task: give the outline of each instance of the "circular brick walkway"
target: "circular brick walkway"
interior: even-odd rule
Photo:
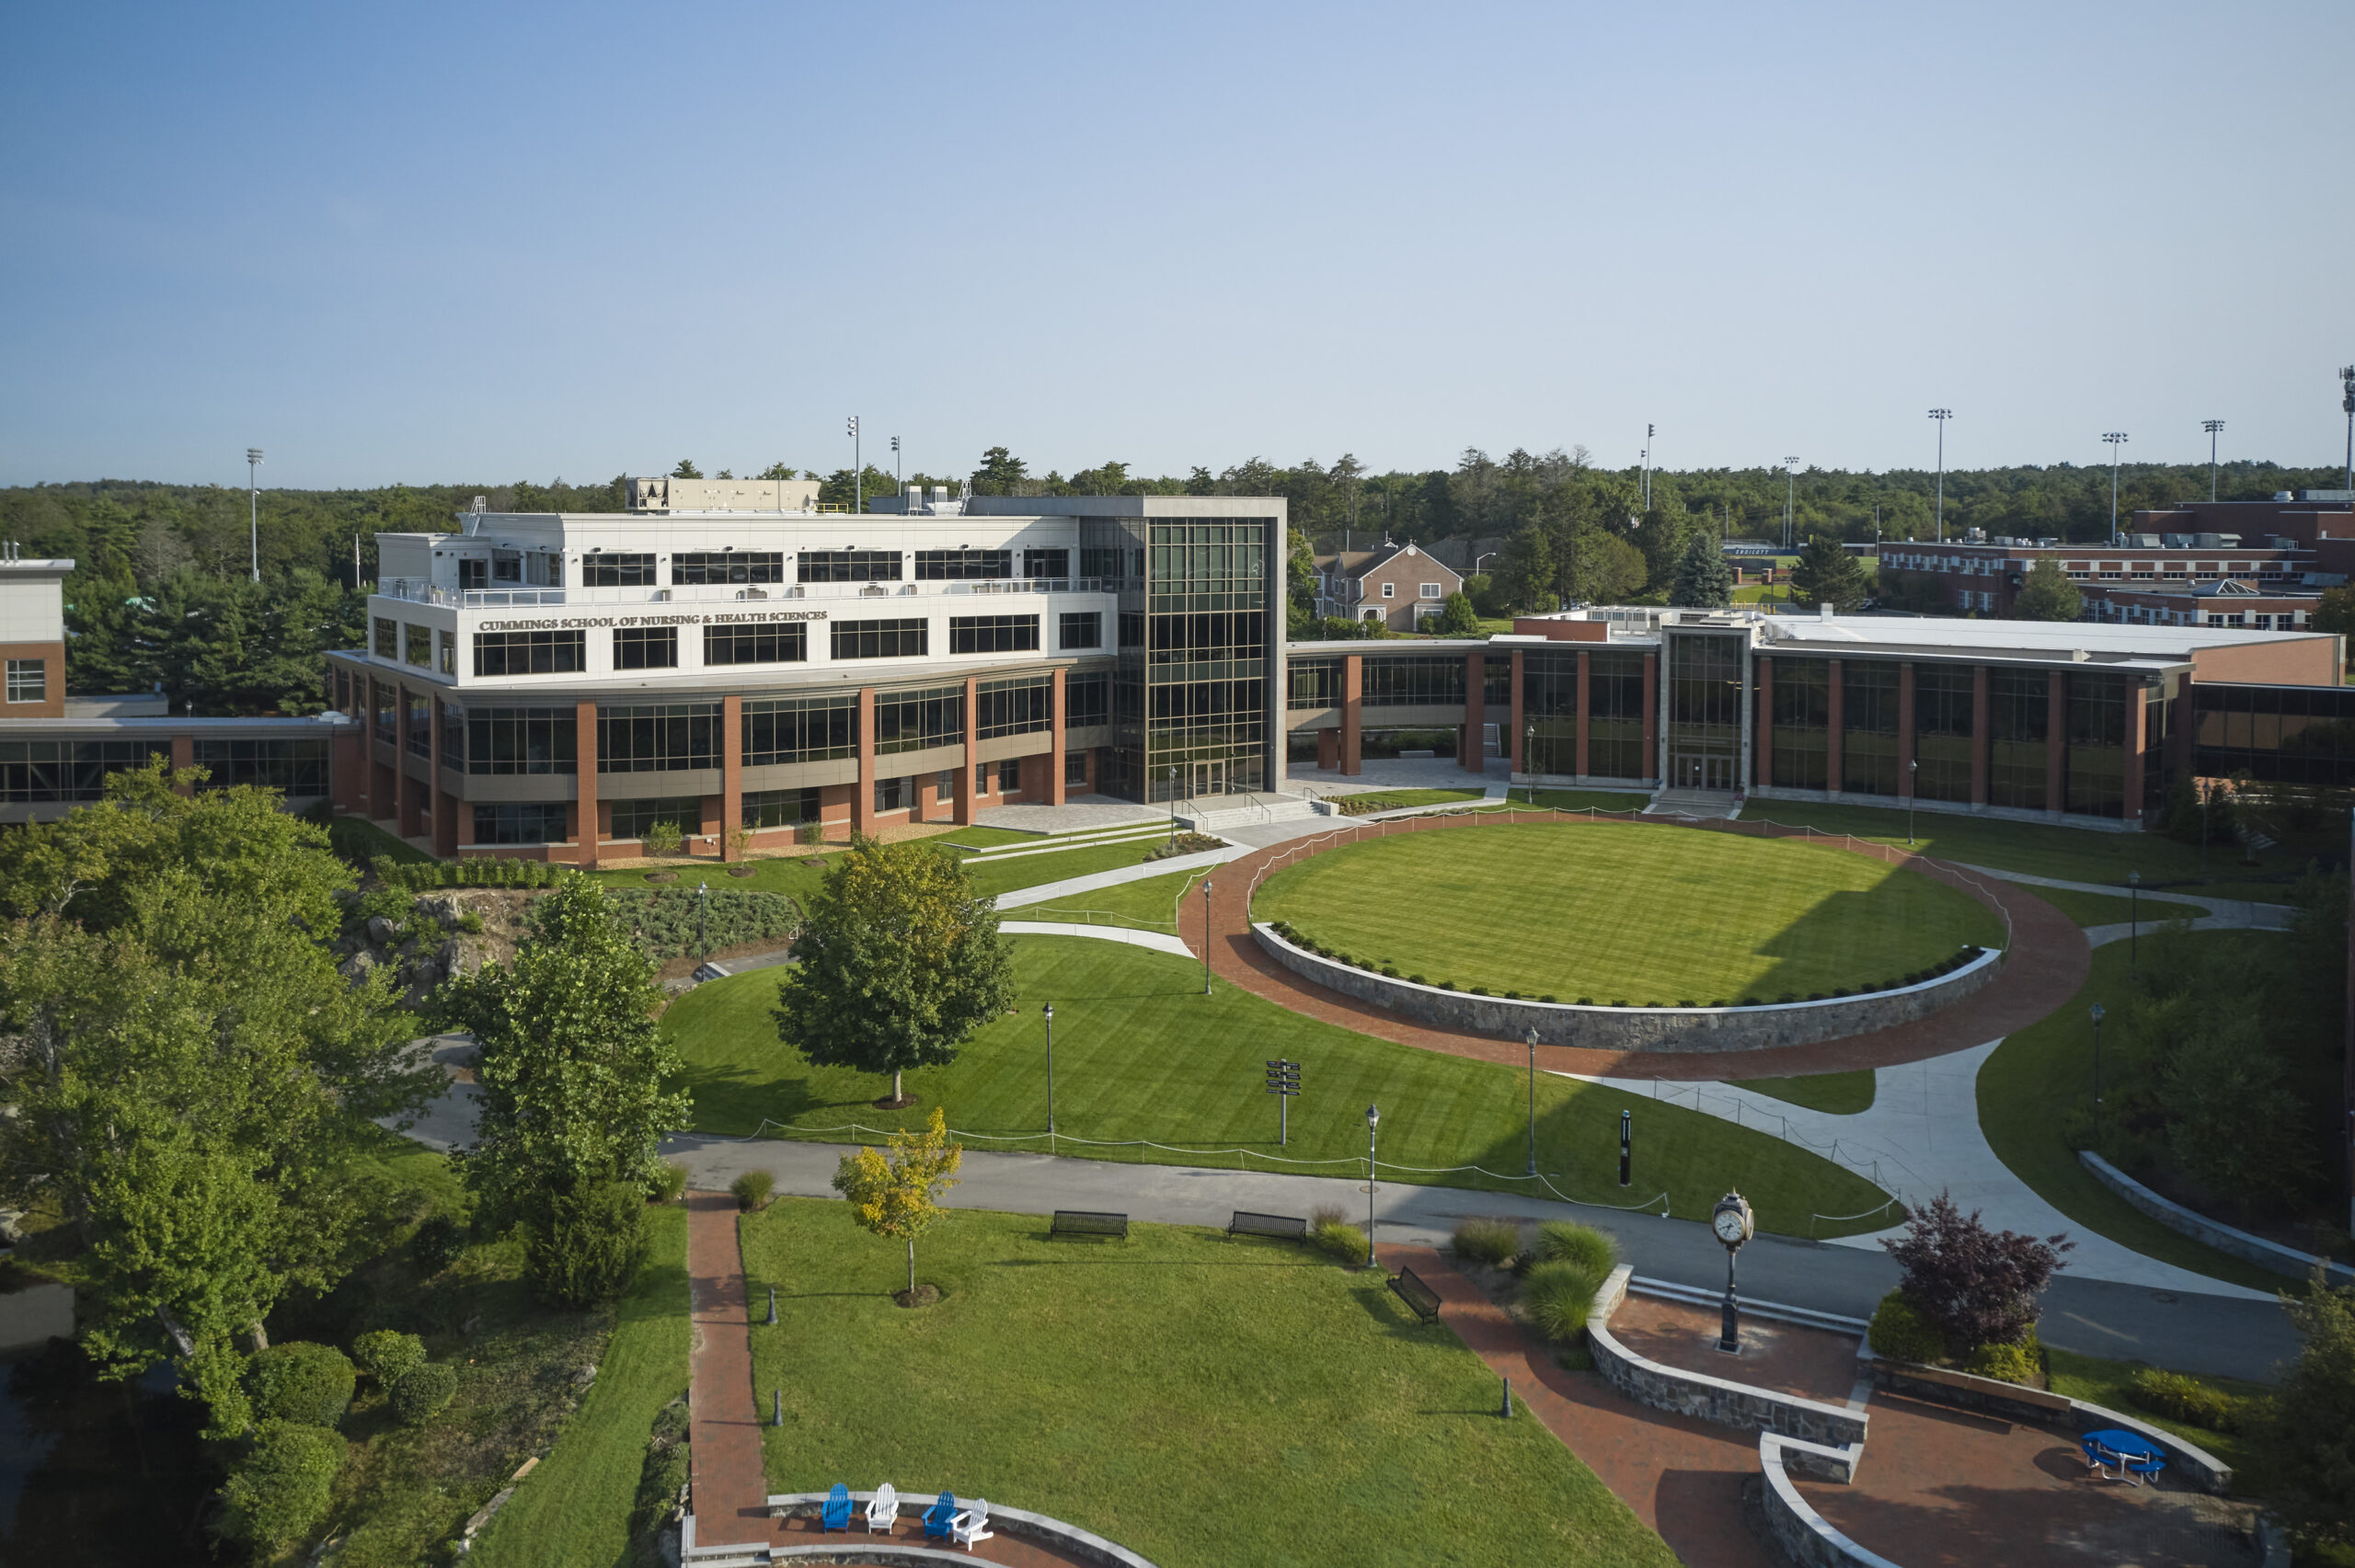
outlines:
[[[1640,818],[1612,818],[1614,826],[1632,821],[1665,831],[1731,832],[1756,838],[1804,838],[1911,868],[1947,883],[2009,918],[2010,939],[1998,978],[1946,1010],[1918,1022],[1810,1045],[1720,1052],[1620,1052],[1540,1045],[1537,1064],[1551,1071],[1696,1081],[1816,1074],[1898,1064],[1946,1054],[1998,1039],[2049,1015],[2078,992],[2089,972],[2090,947],[2076,922],[2022,886],[1982,878],[1901,849],[1767,824]],[[1248,903],[1255,883],[1274,864],[1301,857],[1296,841],[1262,850],[1216,868],[1211,901],[1211,962],[1213,973],[1289,1010],[1397,1043],[1513,1065],[1527,1061],[1527,1048],[1521,1041],[1427,1026],[1308,981],[1268,958],[1251,933]],[[1408,818],[1338,830],[1327,847],[1379,836],[1515,824],[1584,825],[1584,818],[1552,813],[1512,812]],[[1180,933],[1199,956],[1204,934],[1198,911],[1188,910]]]

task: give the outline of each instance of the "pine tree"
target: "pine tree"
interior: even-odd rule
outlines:
[[[1798,603],[1809,606],[1831,605],[1835,611],[1845,612],[1856,608],[1866,597],[1866,584],[1860,563],[1834,539],[1819,534],[1809,540],[1801,557],[1790,576],[1795,597]]]
[[[1719,547],[1707,532],[1697,531],[1691,534],[1677,569],[1668,601],[1675,607],[1709,609],[1725,608],[1731,602],[1732,578]]]

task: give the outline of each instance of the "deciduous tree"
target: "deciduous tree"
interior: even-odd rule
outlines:
[[[2083,596],[2051,556],[2039,558],[2028,573],[2014,601],[2014,618],[2047,622],[2072,622],[2080,618]]]
[[[2308,1540],[2344,1547],[2355,1543],[2355,1291],[2330,1288],[2316,1274],[2303,1299],[2283,1295],[2284,1305],[2303,1339],[2302,1349],[2258,1420],[2255,1436],[2266,1458],[2267,1497],[2276,1514]]]
[[[841,1161],[832,1185],[850,1202],[855,1221],[876,1235],[906,1242],[909,1293],[915,1291],[914,1244],[945,1213],[937,1199],[951,1185],[961,1162],[961,1146],[948,1139],[944,1111],[935,1106],[923,1131],[891,1134],[887,1153],[867,1146]]]
[[[1975,1211],[1965,1217],[1944,1192],[1909,1219],[1905,1236],[1881,1242],[1903,1270],[1903,1294],[1947,1337],[1950,1349],[1962,1350],[1984,1344],[2019,1343],[2038,1319],[2037,1299],[2074,1244],[2060,1233],[2040,1241],[2015,1231],[1988,1230]]]

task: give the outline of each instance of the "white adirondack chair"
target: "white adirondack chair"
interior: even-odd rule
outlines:
[[[876,1490],[867,1509],[867,1526],[870,1533],[892,1533],[900,1503],[894,1486],[887,1481]]]
[[[965,1546],[970,1553],[976,1542],[994,1538],[988,1527],[989,1505],[985,1499],[977,1499],[973,1508],[960,1513],[951,1521],[951,1531],[954,1543]]]

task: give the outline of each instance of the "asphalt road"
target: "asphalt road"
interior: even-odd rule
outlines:
[[[1303,1215],[1330,1204],[1361,1223],[1370,1199],[1362,1181],[969,1150],[948,1206],[1040,1215],[1060,1208],[1115,1209],[1142,1221],[1223,1226],[1235,1209]],[[2039,1333],[2046,1343],[2080,1353],[2145,1361],[2180,1370],[2266,1380],[2298,1353],[2299,1337],[2277,1303],[2069,1278],[2064,1270],[2047,1292]],[[1440,1242],[1468,1214],[1578,1219],[1614,1232],[1638,1274],[1714,1290],[1725,1285],[1725,1250],[1700,1222],[1619,1213],[1517,1196],[1384,1182],[1371,1196],[1382,1240]],[[1878,1251],[1763,1235],[1741,1250],[1740,1287],[1744,1297],[1866,1319],[1899,1277],[1895,1264]],[[720,1190],[746,1169],[767,1169],[783,1194],[833,1198],[831,1179],[846,1146],[684,1135],[666,1141],[665,1154],[688,1167],[693,1187]]]

